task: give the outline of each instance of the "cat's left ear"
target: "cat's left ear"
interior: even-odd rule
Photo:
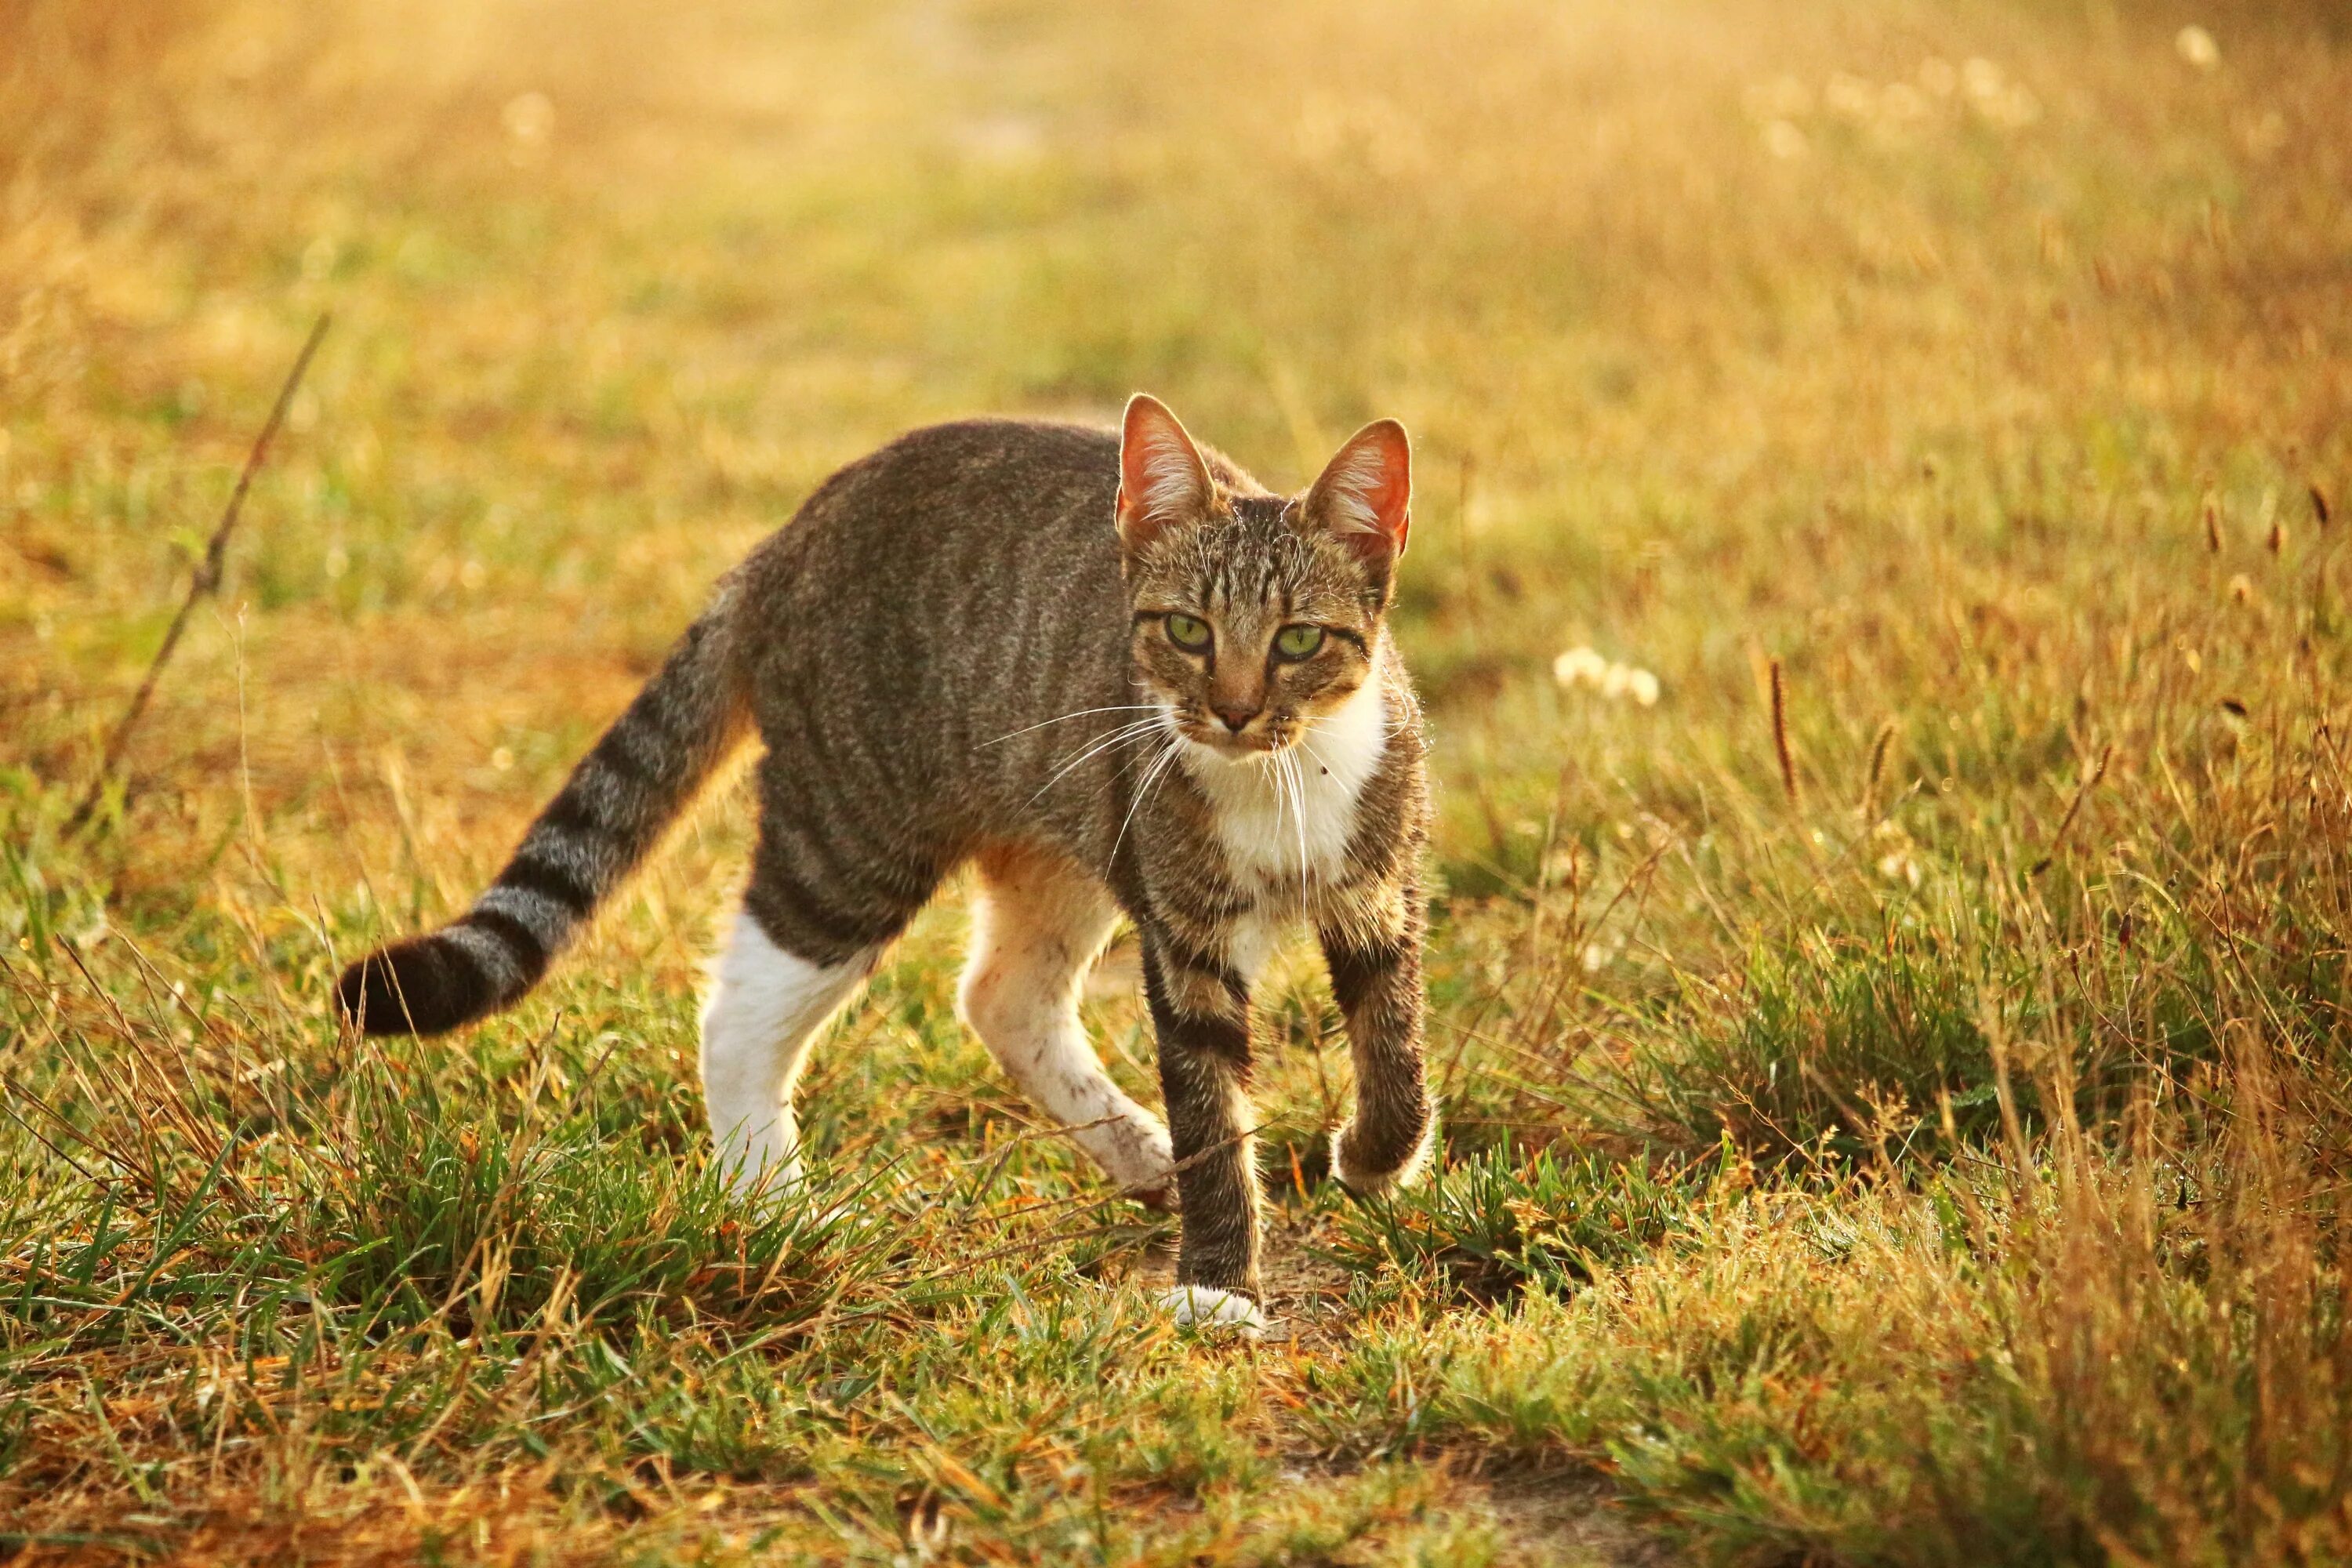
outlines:
[[[1117,524],[1129,557],[1139,555],[1165,530],[1205,520],[1215,506],[1215,493],[1209,471],[1195,444],[1173,414],[1155,398],[1138,393],[1129,402],[1122,423],[1119,484],[1116,510]]]
[[[1307,521],[1331,533],[1358,554],[1383,588],[1395,560],[1404,550],[1410,528],[1411,473],[1410,442],[1403,426],[1393,419],[1381,419],[1365,426],[1345,443],[1309,489],[1302,510]]]

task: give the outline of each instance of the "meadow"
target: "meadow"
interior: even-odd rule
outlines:
[[[2094,0],[1069,4],[1069,0],[565,0],[303,7],[282,0],[0,0],[0,1553],[22,1562],[2216,1564],[2352,1559],[2352,50],[2340,5],[2230,0],[2185,13]],[[1345,1114],[1348,1058],[1312,949],[1286,953],[1260,995],[1276,1335],[1256,1344],[1178,1331],[1150,1310],[1173,1223],[1109,1195],[953,1017],[961,900],[929,910],[817,1055],[801,1112],[822,1173],[806,1205],[746,1209],[709,1172],[692,1052],[702,962],[741,881],[746,803],[723,792],[523,1007],[441,1041],[341,1037],[328,1005],[337,963],[459,910],[734,561],[837,466],[916,423],[988,411],[1106,419],[1144,388],[1273,483],[1302,483],[1357,423],[1390,414],[1415,432],[1419,490],[1398,626],[1430,709],[1441,807],[1429,992],[1446,1139],[1435,1178],[1391,1204],[1356,1204],[1325,1178],[1322,1134]],[[121,767],[99,767],[291,360],[322,312],[332,323]],[[1090,984],[1089,1021],[1121,1081],[1157,1100],[1130,951]]]

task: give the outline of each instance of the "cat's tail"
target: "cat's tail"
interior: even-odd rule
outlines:
[[[652,849],[748,732],[750,718],[732,646],[734,584],[729,583],[530,826],[506,868],[463,917],[435,933],[394,943],[347,967],[336,989],[341,1014],[369,1035],[435,1034],[458,1027],[515,1002],[532,986],[592,912]]]

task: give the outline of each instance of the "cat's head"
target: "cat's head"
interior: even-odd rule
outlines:
[[[1133,616],[1132,651],[1137,681],[1182,736],[1229,758],[1265,756],[1291,746],[1372,679],[1397,563],[1409,531],[1410,458],[1407,434],[1394,420],[1375,421],[1348,439],[1305,493],[1286,498],[1265,493],[1228,463],[1203,453],[1164,405],[1139,394],[1128,405],[1123,425],[1117,520]]]

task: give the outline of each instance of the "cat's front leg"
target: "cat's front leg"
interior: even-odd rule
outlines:
[[[1158,1037],[1158,1058],[1176,1167],[1181,1229],[1176,1288],[1162,1300],[1181,1323],[1227,1323],[1253,1331],[1265,1325],[1260,1263],[1259,1194],[1248,1091],[1252,1059],[1247,982],[1218,958],[1194,950],[1164,930],[1146,930],[1143,942],[1146,988]]]
[[[1435,1138],[1436,1120],[1427,1089],[1424,1062],[1422,947],[1426,927],[1425,906],[1416,882],[1400,881],[1382,888],[1343,918],[1321,921],[1318,929],[1334,993],[1349,1034],[1358,1088],[1357,1111],[1333,1140],[1333,1170],[1342,1183],[1358,1194],[1379,1195],[1413,1180],[1424,1166]]]

